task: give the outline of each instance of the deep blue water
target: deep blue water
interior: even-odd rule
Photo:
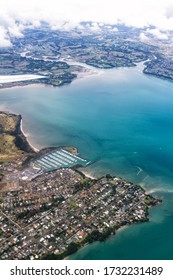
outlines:
[[[48,87],[25,87],[0,90],[0,109],[7,109],[22,114],[24,130],[28,135],[30,141],[37,147],[68,145],[76,146],[83,157],[96,162],[86,170],[96,176],[110,173],[141,184],[146,190],[163,199],[163,205],[150,209],[150,222],[129,227],[103,243],[97,242],[80,250],[70,258],[77,259],[173,259],[173,244],[172,240],[173,232],[173,133],[173,83],[142,74],[142,63],[138,67],[107,70],[100,74],[74,81],[71,85],[58,88]]]

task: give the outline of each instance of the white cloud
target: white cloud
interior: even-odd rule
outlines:
[[[61,20],[62,21],[51,21],[50,26],[51,29],[54,30],[58,30],[60,29],[64,31],[69,31],[76,27],[77,25],[79,29],[83,27],[82,26],[76,22],[69,21],[65,21]]]
[[[145,42],[147,42],[149,39],[145,34],[144,32],[141,32],[139,37],[140,41]]]
[[[157,28],[153,28],[155,29],[147,29],[147,33],[151,34],[152,35],[156,38],[162,40],[168,40],[168,35],[166,33],[162,32]]]
[[[91,31],[96,32],[100,31],[100,27],[98,23],[97,22],[93,22],[90,26],[89,24],[88,27]]]
[[[154,26],[161,32],[153,35],[162,37],[163,39],[167,36],[162,34],[162,31],[173,30],[173,7],[172,0],[120,0],[122,1],[114,0],[31,0],[27,1],[19,0],[6,0],[1,2],[0,19],[0,26],[6,29],[4,40],[8,40],[7,34],[8,30],[13,35],[21,36],[22,30],[21,26],[15,23],[19,21],[24,25],[30,23],[35,27],[39,26],[41,21],[45,21],[49,23],[51,28],[54,29],[64,28],[65,30],[69,30],[81,21],[90,21],[110,24],[123,23],[128,26],[137,27],[145,27]],[[93,31],[95,30],[99,30],[99,24],[92,26]]]
[[[9,38],[7,34],[5,29],[4,28],[0,26],[0,47],[10,47],[11,45],[10,39]]]
[[[10,35],[16,37],[21,38],[19,37],[23,37],[22,31],[25,29],[25,26],[21,24],[17,25],[17,24],[12,25],[14,26],[9,26],[8,29]]]
[[[165,13],[167,18],[173,18],[173,4],[172,3],[168,5],[167,5]]]

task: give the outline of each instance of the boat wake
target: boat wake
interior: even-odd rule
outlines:
[[[143,173],[143,169],[138,166],[136,166],[139,171],[137,173],[137,177],[142,171]]]
[[[149,194],[152,194],[157,192],[162,193],[173,193],[173,189],[158,188],[152,188],[154,189],[147,190],[148,195]]]

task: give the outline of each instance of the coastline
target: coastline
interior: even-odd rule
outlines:
[[[121,227],[117,229],[114,235],[113,233],[113,237],[114,236],[118,233],[126,229],[130,226],[130,224],[128,225],[119,226]],[[80,250],[82,250],[87,247],[87,246],[93,244],[91,243],[86,243],[82,246],[81,246],[77,252]],[[65,260],[70,260],[70,257],[74,255],[76,252],[74,254],[68,255],[68,256],[63,259]],[[112,235],[111,235],[107,238],[108,241],[109,237],[110,239]],[[104,242],[102,241],[97,241],[100,242]],[[97,242],[96,240],[95,242]]]
[[[128,226],[130,226],[130,224],[128,225],[124,225],[117,229],[116,233],[120,232],[128,228]]]
[[[96,69],[95,70],[93,69],[87,68],[85,69],[89,69],[89,70],[77,73],[75,74],[77,74],[77,78],[74,80],[85,79],[83,78],[88,78],[95,75],[99,75],[103,73],[104,72],[100,70],[100,71]]]
[[[38,149],[32,144],[31,143],[28,139],[28,137],[26,133],[24,132],[23,127],[23,120],[21,116],[20,124],[20,128],[21,132],[24,136],[26,140],[31,148],[31,150],[32,148],[34,152],[38,152],[41,150]]]
[[[79,72],[75,72],[75,73],[77,76],[77,78],[75,80],[86,78],[90,77],[90,76],[102,74],[104,70],[107,70],[105,69],[100,69],[92,66],[85,63],[75,61],[68,59],[64,59],[66,58],[59,60],[60,61],[68,63],[69,65],[76,66],[80,66],[84,68],[83,71]]]
[[[4,83],[2,79],[1,81],[1,75],[0,78],[0,90],[7,89],[19,88],[24,87],[34,87],[51,86],[55,87],[54,86],[53,84],[40,83],[38,82],[37,84],[36,80],[43,79],[47,78],[45,77],[47,76],[41,76],[32,74],[28,74],[28,75],[12,75],[2,76],[4,79]],[[86,66],[85,65],[85,70],[80,72],[75,71],[74,74],[78,76],[68,83],[57,85],[57,87],[60,87],[64,85],[69,85],[73,82],[86,78],[90,78],[92,76],[99,75],[103,73],[103,70],[100,70],[96,68],[94,69]],[[16,76],[16,78],[17,79],[11,80],[14,77],[12,76]],[[19,76],[24,76],[24,78],[17,78],[17,77],[21,77]],[[72,65],[76,65],[78,64],[74,64]]]
[[[32,83],[30,84],[16,85],[16,84],[1,88],[0,89],[1,90],[5,89],[5,90],[9,89],[7,90],[13,90],[14,88],[17,89],[22,87],[23,88],[27,88],[25,87],[32,88],[40,88],[46,86],[45,84]],[[8,110],[7,108],[6,112]]]
[[[104,71],[109,70],[115,68],[115,69],[122,68],[129,68],[132,66],[115,66],[108,69],[106,68],[101,68],[83,63],[73,61],[66,59],[60,59],[62,60],[58,60],[58,62],[65,62],[73,66],[82,66],[84,70],[77,72],[79,71],[72,71],[71,74],[77,75],[72,80],[67,83],[65,82],[59,85],[55,85],[50,83],[43,82],[39,82],[39,79],[46,79],[49,77],[47,76],[43,76],[35,74],[30,74],[8,75],[0,75],[0,90],[2,89],[6,89],[30,86],[33,87],[47,86],[60,87],[64,85],[69,85],[73,82],[86,78],[89,78],[96,75],[100,75],[104,73]],[[139,71],[146,75],[155,77],[156,78],[164,80],[173,81],[173,79],[164,75],[155,73],[151,73],[147,71],[148,67],[146,63],[152,61],[149,59],[134,63],[136,68],[137,67]]]
[[[81,170],[83,171],[79,171],[83,174],[84,174],[84,176],[93,180],[99,179],[96,177],[92,176],[89,172],[85,171]]]
[[[47,77],[34,74],[24,74],[22,75],[8,75],[0,76],[0,78],[3,77],[7,80],[5,82],[1,82],[1,78],[0,81],[0,90],[3,89],[9,89],[25,87],[30,87],[51,86],[55,87],[54,86],[53,84],[49,84],[36,82],[36,80],[43,79]],[[65,59],[63,60],[58,60],[60,61],[68,63],[69,65],[76,66],[82,66],[84,70],[79,72],[77,71],[71,72],[77,76],[68,83],[64,83],[56,86],[56,87],[60,87],[65,85],[69,85],[74,82],[80,80],[90,78],[94,76],[101,75],[107,70],[122,68],[130,68],[129,66],[121,67],[113,67],[109,69],[105,68],[99,68],[83,63],[73,61],[69,61]],[[145,74],[144,72],[145,68],[145,63],[148,61],[146,60],[136,63],[135,67],[140,67],[140,72],[142,72]],[[16,79],[15,78],[13,82],[9,80],[15,77],[16,77]],[[17,78],[18,76],[19,78],[18,80]],[[21,77],[23,76],[24,78]]]

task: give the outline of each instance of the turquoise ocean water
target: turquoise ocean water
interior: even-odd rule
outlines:
[[[120,176],[136,183],[140,183],[146,190],[154,195],[163,199],[163,205],[150,209],[150,222],[131,226],[121,231],[103,243],[97,242],[82,249],[69,258],[74,259],[173,259],[173,156],[173,83],[171,82],[144,75],[142,71],[142,63],[138,67],[114,69],[103,71],[99,74],[74,81],[72,84],[58,88],[46,86],[37,86],[6,89],[0,91],[0,110],[9,110],[23,115],[23,128],[32,144],[39,148],[48,146],[73,145],[77,147],[82,156],[96,163],[86,168],[91,175],[99,176],[108,173]]]

